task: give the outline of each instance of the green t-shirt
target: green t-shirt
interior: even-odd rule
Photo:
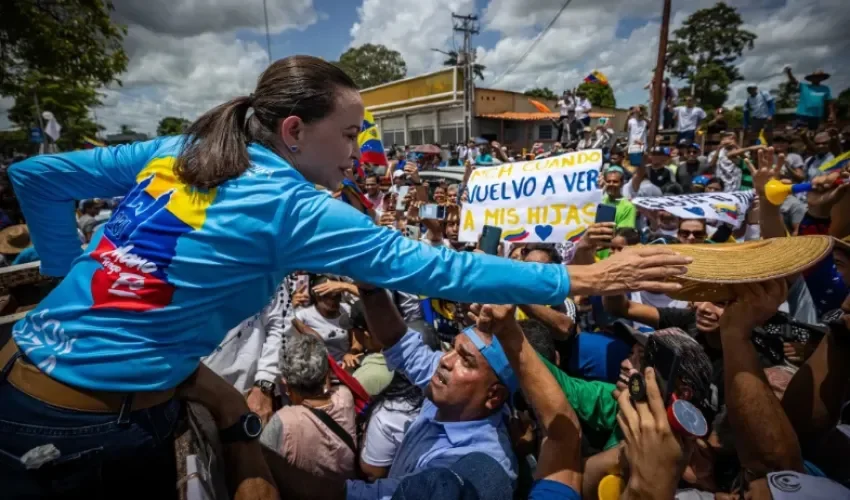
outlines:
[[[628,227],[634,228],[636,226],[637,214],[637,209],[635,205],[624,198],[621,198],[617,200],[611,200],[609,196],[605,195],[602,201],[603,204],[615,206],[615,228]]]
[[[363,387],[370,396],[375,396],[385,389],[391,383],[393,376],[393,372],[387,369],[385,356],[380,353],[366,355],[361,361],[361,365],[356,369],[352,375]]]
[[[616,417],[619,409],[617,401],[613,398],[612,393],[616,388],[614,384],[598,381],[590,381],[574,378],[570,376],[541,356],[540,358],[552,374],[576,413],[583,428],[599,438],[600,443],[604,440],[603,449],[607,450],[617,445],[622,437]]]

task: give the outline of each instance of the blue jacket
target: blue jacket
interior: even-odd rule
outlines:
[[[182,144],[181,136],[128,145],[34,157],[9,167],[9,175],[25,215],[34,245],[42,260],[42,273],[66,278],[27,317],[16,324],[12,333],[21,350],[43,371],[63,382],[88,389],[122,391],[158,390],[175,387],[195,370],[201,357],[213,351],[231,328],[263,308],[282,279],[295,270],[343,275],[391,289],[466,302],[559,304],[569,292],[569,278],[564,266],[519,263],[497,257],[435,249],[378,226],[366,215],[318,190],[282,158],[256,143],[248,147],[252,167],[240,176],[205,192],[185,185],[172,172]],[[84,251],[78,245],[73,200],[125,196],[121,203]]]

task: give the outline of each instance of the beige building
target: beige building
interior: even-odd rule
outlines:
[[[466,140],[463,89],[463,73],[456,68],[450,67],[435,72],[405,79],[362,90],[361,94],[365,105],[374,114],[385,147],[434,143],[445,145]],[[528,148],[535,142],[555,142],[558,129],[551,122],[559,117],[555,101],[538,100],[555,112],[542,113],[530,102],[529,97],[517,92],[493,89],[475,88],[471,128],[473,136],[496,140],[515,149]],[[627,110],[604,108],[594,108],[591,113],[592,127],[601,116],[611,119],[610,127],[619,132],[623,130],[627,117]]]

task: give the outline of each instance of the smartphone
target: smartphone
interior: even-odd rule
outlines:
[[[409,186],[404,185],[398,187],[398,190],[396,204],[396,210],[401,211],[405,209],[405,199],[409,191]]]
[[[421,235],[421,231],[419,227],[412,225],[408,225],[405,229],[405,236],[411,239],[418,241]]]
[[[681,355],[679,351],[674,350],[674,348],[659,342],[651,335],[646,343],[644,357],[646,367],[654,367],[656,374],[656,378],[662,398],[666,407],[670,405],[673,388],[672,384],[679,376]]]
[[[498,227],[485,225],[482,229],[482,233],[479,244],[479,248],[485,253],[492,255],[496,255],[498,251],[498,246],[501,240],[502,229]]]
[[[726,224],[721,224],[709,240],[714,243],[724,243],[728,242],[732,234],[732,229],[730,225]]]
[[[297,275],[296,282],[296,290],[307,290],[309,283],[309,275],[305,274]]]
[[[419,215],[421,219],[430,219],[441,220],[445,219],[445,206],[434,204],[427,204],[420,207]]]
[[[604,204],[598,204],[596,214],[595,221],[596,223],[615,222],[616,208],[615,206]]]

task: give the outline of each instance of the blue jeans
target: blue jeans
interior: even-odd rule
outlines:
[[[151,408],[126,413],[119,423],[119,414],[90,413],[59,408],[30,397],[7,382],[5,372],[0,374],[0,489],[0,498],[9,499],[86,498],[133,498],[168,499],[177,497],[175,460],[173,444],[181,406],[176,399]],[[28,452],[43,445],[53,445],[58,451],[58,457],[47,459],[41,466],[26,468],[20,459]]]

